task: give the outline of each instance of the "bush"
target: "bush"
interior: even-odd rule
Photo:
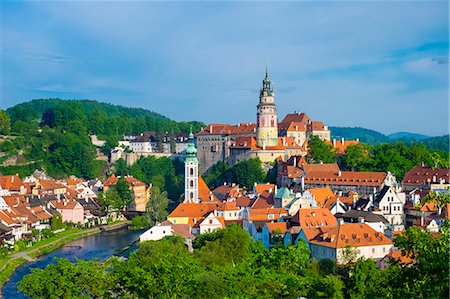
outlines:
[[[147,226],[149,224],[145,221],[144,217],[140,216],[135,216],[131,221],[131,226],[134,228],[142,228]]]

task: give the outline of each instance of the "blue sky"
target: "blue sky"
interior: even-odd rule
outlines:
[[[93,99],[127,106],[147,108],[177,120],[200,120],[206,123],[231,123],[255,121],[258,93],[266,64],[275,87],[279,118],[294,110],[306,112],[312,119],[336,126],[361,126],[387,133],[406,131],[432,135],[447,134],[449,129],[448,79],[449,21],[447,1],[433,2],[383,2],[361,1],[335,2],[310,1],[304,2],[105,2],[2,1],[1,6],[1,87],[0,107],[5,108],[35,98],[59,97],[69,99]]]

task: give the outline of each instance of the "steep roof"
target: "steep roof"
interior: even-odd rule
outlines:
[[[331,213],[328,209],[324,208],[313,208],[311,209],[301,209],[297,212],[292,220],[292,222],[300,226],[305,227],[311,227],[332,226],[337,226],[337,220]]]
[[[392,241],[383,234],[376,231],[366,224],[358,223],[352,223],[348,224],[344,224],[334,227],[321,227],[321,232],[313,239],[309,243],[334,248],[344,248],[347,246],[355,247],[381,245],[391,245]]]
[[[275,197],[275,198],[286,199],[294,198],[295,196],[287,187],[284,187],[280,188]]]
[[[270,233],[274,233],[274,232],[278,233],[282,233],[284,234],[287,230],[287,226],[286,222],[275,222],[271,223],[266,223],[266,225]]]
[[[426,184],[435,183],[439,183],[440,180],[443,180],[444,183],[449,183],[449,176],[450,170],[449,168],[443,169],[432,169],[431,167],[421,166],[415,166],[413,169],[406,173],[402,181],[402,185],[416,186],[419,187]]]
[[[199,176],[198,179],[198,197],[202,200],[200,201],[205,203],[208,202],[218,202],[217,196],[212,193],[207,185],[201,176]]]
[[[361,143],[357,140],[339,140],[333,139],[333,141],[326,141],[326,143],[331,145],[336,149],[338,154],[341,154],[339,155],[345,154],[347,147],[351,145],[355,145]]]
[[[20,177],[16,175],[10,175],[8,176],[0,176],[0,185],[1,189],[3,189],[15,191],[20,191],[20,187],[24,184]]]
[[[131,176],[125,176],[124,178],[129,185],[133,187],[136,186],[145,186],[145,183],[144,183],[137,179]],[[114,174],[108,178],[103,184],[104,186],[108,186],[109,187],[116,184],[119,180],[120,177],[115,176],[115,174]]]
[[[259,209],[253,208],[249,210],[249,220],[254,221],[260,221],[275,220],[279,219],[283,216],[286,216],[287,214],[286,210],[282,208],[263,208]]]
[[[335,195],[331,189],[327,187],[324,187],[320,188],[312,188],[308,189],[313,196],[316,201],[320,206],[324,206],[325,203],[327,199],[334,197],[335,197]]]

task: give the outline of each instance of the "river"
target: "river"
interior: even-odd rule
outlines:
[[[70,242],[46,255],[41,256],[38,260],[19,266],[2,289],[3,298],[9,299],[28,298],[22,293],[18,293],[17,284],[25,275],[30,273],[30,269],[35,268],[44,268],[49,264],[54,263],[54,258],[66,258],[73,262],[77,259],[88,260],[97,258],[103,260],[119,253],[119,251],[121,256],[128,256],[130,252],[136,248],[136,244],[131,248],[124,252],[120,252],[123,248],[134,243],[139,239],[139,235],[143,232],[142,230],[136,231],[131,231],[124,229],[114,231],[102,232],[99,234],[90,236]]]

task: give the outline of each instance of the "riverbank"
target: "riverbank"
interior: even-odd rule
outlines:
[[[122,221],[103,226],[86,229],[73,229],[72,233],[62,232],[61,235],[54,235],[58,237],[54,240],[45,240],[41,243],[36,244],[23,251],[15,253],[3,260],[3,263],[0,264],[0,289],[14,272],[16,268],[23,264],[34,260],[40,256],[47,254],[69,242],[89,236],[97,234],[103,231],[110,231],[119,229],[130,226],[130,221]]]

